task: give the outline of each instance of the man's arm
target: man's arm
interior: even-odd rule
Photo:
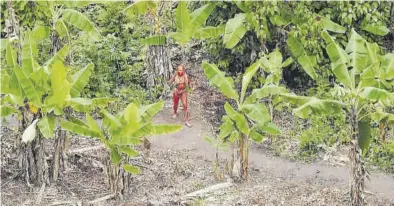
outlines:
[[[168,83],[171,84],[173,81],[174,83],[175,78],[175,74],[176,75],[175,73],[170,79]]]

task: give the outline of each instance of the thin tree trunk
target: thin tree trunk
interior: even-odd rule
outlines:
[[[240,169],[239,167],[240,171],[240,177],[243,177],[244,175],[244,169],[243,171],[244,167],[244,144],[243,135],[241,134],[239,141],[239,153]]]
[[[111,160],[109,155],[108,153],[104,159],[105,170],[104,170],[106,177],[107,180],[107,184],[110,190],[111,194],[112,194],[117,198],[121,198],[128,193],[130,188],[131,184],[130,174],[126,172],[122,169],[120,165],[114,165]]]
[[[24,172],[25,180],[29,186],[32,184],[40,187],[44,183],[49,184],[48,165],[45,158],[45,153],[42,134],[39,132],[37,132],[37,137],[31,142],[27,144],[23,143],[21,145],[21,149],[23,153],[22,160],[20,163]]]
[[[349,153],[349,157],[351,166],[350,171],[350,197],[352,206],[364,206],[364,198],[365,176],[365,169],[361,154],[361,150],[358,144],[358,140],[359,136],[358,131],[358,124],[356,111],[353,106],[351,109],[351,120],[352,134],[351,145]]]
[[[245,151],[243,165],[243,179],[246,180],[248,179],[248,164],[249,148],[249,144],[248,137],[244,135],[243,134],[243,139],[245,148],[244,151]]]
[[[66,142],[69,141],[67,135],[66,131],[65,131],[60,128],[58,128],[56,132],[56,134],[57,138],[55,139],[54,148],[52,174],[53,181],[57,181],[57,180],[61,174],[61,172],[67,169],[67,156],[65,150],[66,152]]]

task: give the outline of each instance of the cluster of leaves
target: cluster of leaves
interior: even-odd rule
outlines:
[[[103,118],[103,127],[101,128],[97,122],[91,117],[89,113],[86,113],[86,121],[78,119],[74,119],[71,121],[64,121],[61,123],[62,127],[69,131],[83,136],[87,136],[99,139],[108,149],[110,154],[110,157],[114,165],[118,165],[122,164],[124,170],[132,174],[136,174],[140,172],[140,168],[132,165],[128,162],[128,158],[136,157],[139,154],[134,147],[141,144],[144,138],[149,136],[160,135],[176,132],[180,130],[182,126],[180,125],[176,125],[162,124],[156,125],[152,123],[152,119],[164,106],[164,102],[162,101],[156,103],[144,106],[135,103],[131,103],[122,111],[114,115],[104,109],[99,112]]]
[[[96,65],[93,75],[84,91],[84,95],[88,97],[102,97],[115,96],[127,102],[132,102],[136,100],[140,100],[144,102],[150,102],[156,99],[158,92],[155,92],[154,88],[145,88],[145,83],[143,78],[144,72],[144,64],[145,54],[143,44],[141,44],[141,40],[148,36],[150,28],[142,22],[121,12],[124,8],[128,6],[128,2],[118,2],[109,4],[98,4],[89,8],[84,12],[94,21],[105,38],[96,43],[89,41],[87,36],[80,36],[76,41],[74,57],[75,61],[71,64],[79,65],[88,61],[92,62]]]
[[[270,78],[266,82],[263,87],[254,89],[251,94],[247,96],[247,89],[253,77],[262,68],[265,70],[275,71],[287,66],[292,62],[290,61],[281,62],[284,60],[278,49],[266,57],[265,56],[248,67],[242,77],[241,89],[240,96],[236,91],[233,79],[230,77],[225,77],[225,73],[219,70],[215,64],[210,64],[204,61],[202,66],[207,77],[212,85],[219,89],[226,97],[236,102],[237,107],[233,108],[229,102],[226,102],[224,106],[226,114],[222,119],[222,123],[218,137],[215,140],[211,138],[205,138],[216,146],[222,148],[236,141],[243,141],[243,136],[256,142],[262,142],[264,139],[264,134],[277,135],[281,133],[277,126],[270,121],[272,121],[272,117],[265,104],[259,101],[264,98],[286,92],[284,88],[276,85],[275,75],[276,73],[271,74]]]
[[[295,55],[298,60],[297,54],[294,54],[286,44],[288,38],[296,38],[305,50],[305,54],[311,58],[303,58],[302,68],[306,63],[306,61],[313,57],[309,63],[315,67],[316,76],[319,77],[318,81],[327,82],[333,74],[329,68],[330,63],[325,56],[320,32],[323,28],[331,31],[338,32],[338,39],[341,44],[347,42],[348,36],[343,34],[351,28],[363,29],[360,34],[370,40],[377,42],[383,38],[379,36],[388,34],[388,30],[390,11],[390,2],[381,2],[378,9],[373,9],[375,4],[379,2],[278,2],[274,1],[264,2],[252,2],[235,1],[231,2],[219,2],[220,8],[214,11],[206,23],[215,26],[224,22],[230,22],[235,25],[233,21],[244,22],[237,25],[239,43],[232,47],[227,47],[232,45],[226,45],[225,39],[214,39],[204,42],[206,48],[212,55],[214,60],[223,68],[227,68],[233,75],[243,71],[244,65],[239,64],[250,65],[255,59],[261,51],[265,53],[265,49],[272,50],[278,46],[285,57]],[[292,86],[309,79],[308,75],[302,72],[301,65],[295,64],[283,74],[285,80],[288,85]],[[352,13],[353,11],[352,21],[347,23],[342,19],[349,19],[347,12]],[[306,84],[302,84],[300,88],[305,88]],[[350,10],[350,6],[355,7]]]
[[[6,54],[7,66],[2,69],[1,82],[1,92],[4,95],[1,100],[1,113],[2,117],[10,115],[16,112],[20,114],[19,107],[24,107],[28,101],[28,107],[31,112],[36,115],[37,124],[41,132],[45,138],[53,137],[54,130],[56,129],[56,121],[65,117],[64,112],[67,108],[71,108],[77,111],[85,111],[97,106],[104,106],[112,99],[88,99],[80,98],[80,94],[87,82],[95,65],[89,64],[74,74],[69,73],[70,68],[64,65],[64,61],[69,51],[68,45],[64,47],[43,65],[39,65],[35,59],[38,55],[37,44],[41,39],[42,35],[37,34],[40,30],[26,31],[22,45],[22,51],[15,47],[19,42],[15,39],[6,39]],[[21,67],[18,63],[17,56],[21,56]],[[25,141],[31,141],[34,135],[32,135]]]

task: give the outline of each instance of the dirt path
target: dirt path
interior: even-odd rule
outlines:
[[[347,188],[349,183],[349,172],[347,167],[335,167],[323,162],[313,163],[308,164],[299,162],[292,162],[266,153],[260,148],[252,148],[249,156],[250,160],[251,168],[269,173],[270,178],[284,181],[295,182],[302,182],[312,185],[341,188]],[[153,144],[153,150],[157,151],[172,150],[187,150],[194,155],[200,156],[212,161],[214,157],[214,150],[212,146],[203,139],[204,135],[209,135],[211,132],[211,128],[208,124],[204,124],[198,116],[191,120],[192,128],[183,127],[181,131],[175,134],[151,138]],[[394,205],[394,178],[388,175],[374,172],[370,176],[371,181],[367,181],[366,186],[366,190],[373,193],[373,196],[385,198]],[[171,119],[171,105],[168,103],[165,110],[155,118],[155,122],[160,123],[180,123],[182,119],[180,116],[177,120]]]

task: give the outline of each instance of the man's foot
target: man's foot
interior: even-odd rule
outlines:
[[[173,114],[172,118],[175,119],[177,118],[177,115],[175,114]]]
[[[191,127],[191,123],[190,125],[188,121],[186,121],[185,124],[187,127]]]

